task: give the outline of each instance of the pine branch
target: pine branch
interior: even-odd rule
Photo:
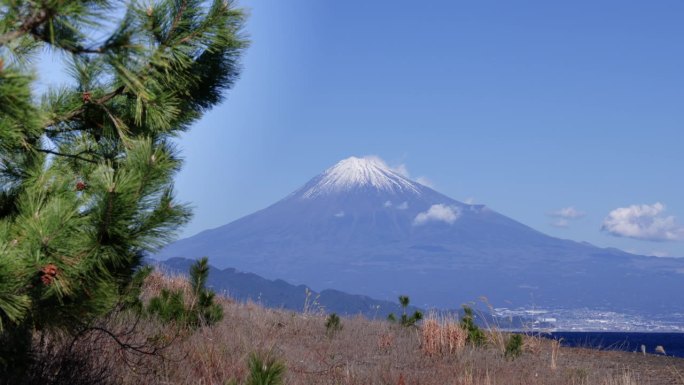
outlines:
[[[47,149],[39,148],[35,148],[36,151],[48,154],[79,160],[95,164],[99,163],[95,160],[82,157],[79,155],[86,154],[95,154],[89,150],[85,150],[77,154],[73,154],[63,153]]]
[[[10,31],[0,36],[0,47],[30,32],[46,21],[50,16],[46,10],[42,9],[37,9],[33,11],[32,15],[25,20],[16,30]]]
[[[113,203],[114,197],[115,192],[113,186],[107,194],[107,206],[105,210],[105,217],[103,222],[100,227],[99,232],[98,241],[100,244],[107,243],[107,245],[110,241],[109,227],[111,222],[113,213],[112,212],[114,207]]]
[[[178,12],[175,16],[167,34],[167,38],[164,42],[165,45],[171,37],[183,15],[187,6],[187,1],[183,1],[183,2]]]
[[[53,43],[49,37],[42,34],[32,33],[32,34],[36,39],[49,44],[55,45],[61,49],[75,55],[90,54],[104,54],[107,52],[106,47],[88,48],[79,45],[75,45],[57,44]]]
[[[68,121],[74,120],[82,115],[85,111],[84,106],[79,108],[71,111],[61,116],[56,119],[45,122],[43,126],[45,130],[55,132],[70,132],[75,131],[70,129],[56,130],[49,130],[48,128],[57,124],[62,123]],[[88,102],[95,105],[103,105],[108,102],[115,97],[122,94],[126,91],[126,86],[121,86],[116,89],[110,93],[106,94],[100,98]]]

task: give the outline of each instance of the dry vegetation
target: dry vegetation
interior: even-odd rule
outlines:
[[[431,384],[476,385],[533,385],[537,384],[578,385],[684,384],[684,360],[670,357],[558,347],[553,341],[529,337],[525,339],[523,353],[518,359],[506,359],[503,353],[506,334],[495,331],[488,333],[490,341],[485,347],[472,347],[465,343],[466,336],[455,319],[428,316],[419,327],[406,327],[382,321],[370,321],[361,317],[341,319],[343,328],[330,337],[326,335],[325,316],[318,314],[303,314],[267,309],[255,303],[241,304],[222,298],[225,313],[223,320],[217,325],[179,333],[170,325],[161,330],[152,320],[141,320],[133,333],[120,333],[120,341],[144,348],[123,353],[118,343],[102,333],[94,333],[78,341],[73,351],[96,358],[92,368],[105,368],[107,382],[123,384],[225,384],[232,379],[242,380],[248,376],[247,360],[251,352],[259,352],[281,360],[287,367],[285,384],[364,384],[421,385]],[[180,278],[164,279],[157,275],[148,282],[148,290],[156,290],[165,285],[186,286]],[[128,330],[135,320],[118,315],[106,325],[113,330]],[[145,349],[155,344],[165,348],[154,354]]]

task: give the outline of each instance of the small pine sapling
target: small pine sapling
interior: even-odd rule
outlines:
[[[410,302],[410,300],[408,296],[400,295],[398,299],[399,299],[399,302],[402,307],[403,312],[404,316],[406,313],[406,309],[408,306]]]
[[[519,334],[512,334],[509,338],[506,345],[505,350],[505,357],[509,358],[514,359],[518,357],[522,354],[523,340],[523,336]]]
[[[408,326],[412,325],[423,319],[424,317],[423,313],[420,311],[416,310],[409,318],[410,325],[406,325]]]
[[[249,358],[248,364],[249,370],[249,375],[244,382],[238,382],[235,378],[225,383],[227,385],[283,385],[283,377],[286,369],[283,363],[270,357],[264,358],[262,354],[252,353]]]
[[[195,299],[190,306],[186,306],[182,290],[176,290],[172,291],[167,289],[162,289],[160,295],[151,299],[147,307],[147,313],[158,316],[162,321],[169,322],[175,322],[182,326],[197,327],[204,325],[212,325],[219,321],[223,318],[223,308],[215,302],[215,293],[205,287],[209,272],[208,258],[204,257],[191,266],[190,271],[190,279],[192,288],[192,292]]]
[[[327,318],[325,323],[326,329],[326,334],[328,337],[332,337],[337,332],[341,330],[342,330],[341,320],[339,316],[335,313],[331,313]]]
[[[402,307],[402,314],[399,322],[401,325],[406,327],[413,326],[419,321],[423,319],[423,313],[417,310],[410,316],[408,316],[406,311],[408,306],[409,306],[410,300],[408,296],[400,295],[399,298],[399,302]],[[387,318],[390,323],[396,323],[397,319],[394,313],[390,313]]]
[[[272,357],[263,357],[263,355],[252,353],[249,359],[249,377],[245,383],[247,385],[279,385],[283,384],[283,378],[285,371],[285,365],[280,361]]]
[[[145,280],[150,276],[153,271],[153,267],[148,265],[141,267],[135,272],[129,285],[122,295],[122,304],[125,309],[129,309],[138,314],[144,313],[144,305],[141,299]]]
[[[147,308],[148,313],[156,316],[161,320],[165,322],[175,322],[182,325],[185,324],[188,318],[188,312],[185,306],[183,293],[180,291],[174,291],[166,289],[162,289],[159,295],[150,299]]]
[[[472,344],[478,346],[483,345],[486,341],[486,337],[483,331],[475,324],[474,320],[474,316],[473,309],[467,305],[463,305],[464,312],[464,316],[461,320],[461,327],[467,331],[467,341]]]
[[[195,326],[202,324],[212,325],[219,321],[223,318],[223,308],[218,304],[214,302],[216,293],[206,288],[206,284],[209,273],[208,257],[203,257],[191,266],[190,275],[193,292],[197,299],[197,301],[192,308],[193,316],[193,321],[197,323]]]

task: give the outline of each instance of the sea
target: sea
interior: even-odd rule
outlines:
[[[561,340],[561,345],[571,347],[580,347],[607,350],[616,350],[641,353],[641,346],[644,345],[648,354],[660,354],[655,351],[657,346],[662,346],[668,356],[680,357],[684,358],[684,333],[641,332],[552,332],[539,334],[544,337]]]

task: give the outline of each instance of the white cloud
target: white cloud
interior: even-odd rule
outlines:
[[[390,168],[384,160],[385,159],[383,159],[377,155],[367,155],[362,157],[362,159],[364,159],[374,162],[372,163],[376,163],[384,168]]]
[[[340,218],[345,216],[345,212],[343,211],[341,211],[333,215],[336,216],[334,217]]]
[[[422,176],[421,176],[417,178],[416,177],[416,181],[421,184],[428,187],[433,188],[434,188],[434,184],[431,180],[426,177]]]
[[[475,199],[473,197],[469,197],[464,200],[464,203],[471,205],[475,204]]]
[[[389,201],[387,201],[382,205],[386,208],[388,208],[392,206],[392,202],[388,200]]]
[[[549,213],[547,214],[551,217],[556,218],[555,220],[550,223],[550,225],[559,228],[569,228],[572,220],[576,220],[584,217],[587,213],[577,210],[574,206],[569,206]]]
[[[571,206],[562,208],[549,214],[551,216],[566,219],[577,219],[581,218],[585,216],[585,212],[580,211]]]
[[[431,206],[427,211],[419,213],[415,218],[413,224],[416,225],[422,225],[427,223],[431,221],[440,221],[444,222],[448,224],[452,224],[459,218],[460,214],[460,209],[457,207],[447,206],[443,204],[437,204]]]
[[[409,208],[408,202],[405,201],[403,202],[397,206],[395,207],[400,210],[405,210]]]
[[[372,158],[386,166],[392,171],[408,179],[412,179],[409,171],[407,166],[403,163],[393,166],[387,166],[386,162],[377,156],[373,156]],[[414,179],[414,180],[419,183],[430,188],[434,188],[434,183],[428,178],[424,176],[420,176]]]
[[[614,236],[655,241],[668,241],[684,239],[684,227],[678,224],[674,216],[665,216],[661,214],[665,211],[665,206],[659,202],[652,205],[634,205],[618,208],[610,212],[603,222],[601,229]]]

